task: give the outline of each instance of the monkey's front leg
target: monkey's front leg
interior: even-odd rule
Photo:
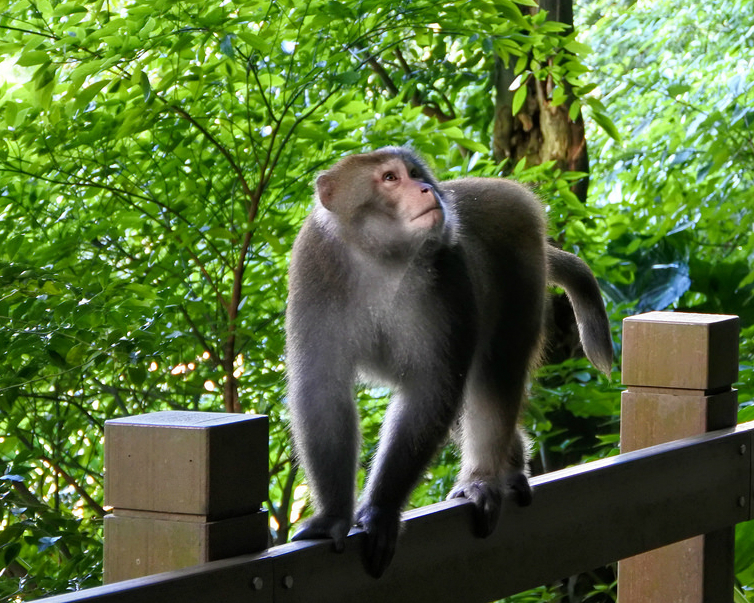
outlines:
[[[413,488],[446,436],[460,400],[460,387],[449,384],[445,389],[434,387],[415,388],[413,392],[404,391],[394,396],[387,411],[381,431],[379,445],[365,489],[364,500],[356,515],[357,524],[363,527],[367,535],[367,543],[365,549],[365,567],[373,577],[381,576],[391,561],[394,554],[399,532],[401,510]]]
[[[339,552],[344,549],[346,537],[353,523],[354,495],[359,443],[358,418],[355,404],[351,397],[350,379],[348,375],[336,376],[332,370],[326,379],[327,372],[318,371],[318,361],[312,360],[301,372],[289,371],[289,403],[291,414],[291,422],[296,452],[305,470],[314,500],[316,513],[293,535],[292,540],[318,539],[332,539],[335,550]],[[293,362],[297,368],[304,365]]]

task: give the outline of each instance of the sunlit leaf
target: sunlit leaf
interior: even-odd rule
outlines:
[[[515,116],[519,112],[523,105],[526,99],[527,93],[527,86],[520,86],[514,94],[512,102],[512,112]]]

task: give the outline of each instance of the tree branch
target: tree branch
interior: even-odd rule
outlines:
[[[182,305],[179,308],[185,319],[188,323],[194,335],[203,347],[210,355],[210,357],[214,363],[218,366],[222,365],[222,360],[212,346],[210,346],[206,339],[197,327],[189,315],[187,310]]]
[[[76,481],[57,463],[47,456],[43,454],[37,458],[47,464],[59,475],[83,498],[93,511],[101,517],[103,517],[107,514],[103,507],[96,502]],[[38,454],[39,450],[33,447],[32,443],[21,434],[17,432],[14,435],[26,448]]]

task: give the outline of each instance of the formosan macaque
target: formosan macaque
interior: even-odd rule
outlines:
[[[563,287],[573,305],[585,353],[596,367],[610,374],[613,350],[608,320],[596,280],[582,259],[546,244],[546,223],[540,201],[525,187],[501,178],[471,178],[438,182],[423,161],[407,148],[388,147],[371,153],[346,157],[316,178],[316,205],[300,231],[293,248],[286,327],[287,345],[288,397],[294,443],[314,498],[315,514],[292,539],[331,538],[339,551],[354,521],[366,531],[365,567],[374,576],[381,575],[394,555],[402,506],[457,420],[462,466],[450,497],[467,497],[476,507],[476,532],[483,537],[494,531],[505,493],[524,506],[532,500],[526,469],[527,450],[517,425],[529,371],[540,353],[548,282]],[[353,511],[360,438],[353,386],[361,381],[390,385],[393,390],[358,511]]]

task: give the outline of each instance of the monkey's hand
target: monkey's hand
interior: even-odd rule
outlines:
[[[457,484],[449,494],[447,499],[456,498],[466,498],[475,504],[475,534],[480,537],[487,537],[493,532],[499,520],[502,507],[503,496],[511,498],[520,506],[528,506],[532,500],[532,492],[526,475],[521,472],[515,472],[506,476],[504,488],[495,483],[479,480]]]
[[[394,556],[400,525],[400,510],[388,510],[372,505],[364,505],[357,513],[357,525],[361,526],[366,533],[366,545],[364,551],[364,566],[368,573],[377,579],[382,575]]]
[[[291,538],[292,541],[297,541],[313,539],[332,539],[333,543],[333,549],[337,552],[342,552],[345,547],[345,540],[351,525],[351,521],[347,518],[322,515],[316,515],[305,522],[305,523]]]

